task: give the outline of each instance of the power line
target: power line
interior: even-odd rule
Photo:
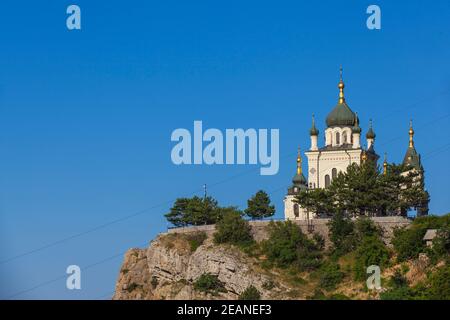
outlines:
[[[172,203],[176,199],[172,199],[161,203],[136,212],[103,224],[97,226],[92,228],[61,239],[37,248],[8,258],[0,261],[0,265],[1,265],[28,255],[36,253],[55,246],[66,242],[73,239],[92,233],[110,226],[114,224],[122,222],[137,216],[139,216],[153,209]],[[209,185],[209,187],[214,187],[250,173],[259,170],[260,167],[247,170],[240,173],[217,182]],[[450,114],[439,117],[439,118],[417,128],[419,129],[443,119],[450,117]],[[401,138],[400,136],[380,145],[382,146]],[[282,159],[295,155],[295,153],[290,153],[280,157]],[[196,190],[186,195],[191,195],[200,191]],[[346,160],[341,163],[348,162]],[[441,93],[440,95],[445,94]]]
[[[28,289],[17,292],[7,297],[6,299],[10,299],[19,295],[26,293],[55,282],[62,279],[66,278],[67,274],[48,280],[39,284]],[[129,249],[127,250],[93,263],[81,269],[84,271],[88,270],[96,266],[104,263],[114,259],[125,254]],[[433,151],[427,152],[424,156],[424,158],[431,158],[430,154],[431,155],[435,156],[437,152],[441,152],[446,149],[450,150],[450,143],[445,144],[432,150]],[[282,186],[272,190],[268,194],[272,195],[286,187],[287,186]],[[109,293],[101,296],[96,299],[100,299],[108,295]],[[141,244],[141,246],[146,246],[147,242],[143,243],[145,244]]]
[[[8,300],[20,295],[24,294],[39,288],[53,283],[63,279],[67,278],[68,274],[65,274],[58,277],[45,281],[30,288],[23,290],[17,292],[5,298],[5,300]],[[82,272],[84,272],[94,267],[107,262],[123,256],[129,249],[126,250],[108,257],[93,263],[81,268]],[[148,244],[146,242],[142,244],[139,246],[144,246]]]

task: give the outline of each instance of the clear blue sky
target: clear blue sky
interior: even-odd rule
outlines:
[[[0,164],[0,261],[5,260],[144,210],[141,214],[36,252],[0,264],[0,299],[30,289],[13,298],[42,298],[76,299],[107,298],[112,294],[124,251],[131,247],[143,247],[159,232],[166,230],[165,214],[175,198],[200,193],[203,183],[209,184],[209,192],[223,204],[245,205],[248,197],[260,188],[269,191],[277,209],[276,217],[282,218],[282,198],[295,171],[296,146],[309,147],[310,114],[314,112],[322,136],[325,117],[336,103],[339,64],[343,64],[347,103],[359,114],[364,135],[369,118],[373,118],[378,154],[387,152],[390,161],[401,162],[407,147],[409,118],[414,118],[417,150],[422,154],[427,186],[431,195],[430,212],[439,215],[450,211],[449,182],[450,68],[450,4],[449,0],[431,1],[218,1],[20,1],[4,0],[0,12]],[[192,128],[193,120],[202,120],[205,127],[226,128],[280,128],[280,172],[274,176],[259,176],[259,166],[174,166],[170,160],[171,132],[177,128]],[[82,291],[70,291],[65,288],[65,270],[70,263],[82,267]],[[68,31],[65,25],[67,5],[77,3],[82,9],[82,31]],[[366,28],[366,7],[374,2],[382,9],[382,30],[373,32]]]

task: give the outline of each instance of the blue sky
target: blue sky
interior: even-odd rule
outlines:
[[[282,218],[282,198],[295,171],[295,156],[297,145],[308,148],[311,113],[315,112],[322,143],[326,116],[336,103],[339,64],[343,64],[347,103],[359,115],[364,135],[369,119],[373,117],[377,152],[381,155],[387,152],[390,161],[401,162],[407,147],[409,118],[414,118],[416,148],[422,154],[427,187],[431,195],[430,212],[439,215],[450,211],[448,192],[449,168],[450,82],[450,5],[449,1],[320,1],[179,1],[4,1],[0,12],[0,164],[0,298],[31,299],[79,299],[108,298],[112,294],[124,251],[131,247],[143,247],[159,232],[166,230],[164,215],[175,198],[200,193],[205,182],[210,194],[224,204],[245,206],[247,198],[260,189],[268,190],[277,208],[276,218]],[[280,172],[273,176],[259,176],[259,166],[174,166],[170,158],[172,131],[177,128],[192,128],[194,120],[202,120],[205,128],[280,128]],[[82,290],[68,291],[65,286],[65,270],[70,263],[82,267]],[[67,5],[78,4],[82,12],[82,31],[68,31],[65,24]],[[382,30],[369,31],[366,27],[366,7],[378,3],[382,13]],[[30,253],[49,244],[54,246]],[[124,217],[130,218],[107,225]]]

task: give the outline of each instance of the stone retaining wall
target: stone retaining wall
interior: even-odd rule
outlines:
[[[382,228],[384,232],[383,236],[385,243],[389,245],[392,238],[394,229],[408,226],[411,222],[408,218],[394,216],[396,217],[373,217],[371,218],[376,224]],[[330,242],[328,232],[328,223],[330,219],[326,218],[321,218],[310,220],[308,225],[308,220],[291,220],[299,226],[305,234],[319,233],[324,238],[327,246],[329,246]],[[202,231],[211,236],[215,230],[215,225],[205,225],[203,226],[197,226],[183,227],[168,229],[167,233],[190,233]],[[253,237],[258,242],[267,238],[266,226],[271,222],[266,220],[264,221],[249,221],[249,223],[252,228]]]

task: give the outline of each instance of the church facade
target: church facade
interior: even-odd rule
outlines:
[[[319,131],[316,127],[314,114],[312,118],[312,126],[309,133],[311,142],[309,150],[305,152],[308,169],[306,179],[302,169],[302,157],[299,149],[297,160],[297,171],[292,180],[292,185],[288,188],[288,192],[284,199],[285,215],[285,220],[305,220],[317,218],[316,214],[308,211],[298,205],[294,200],[301,189],[327,188],[338,174],[347,170],[348,166],[354,163],[359,165],[364,161],[370,160],[376,164],[380,157],[375,150],[375,140],[376,136],[371,121],[365,137],[367,147],[361,146],[361,135],[362,131],[357,113],[353,112],[347,104],[344,94],[345,86],[342,77],[342,68],[338,85],[339,92],[338,103],[326,117],[325,142],[324,146],[318,146]],[[413,139],[414,131],[411,123],[409,133],[410,138],[409,145],[403,163],[410,165],[422,174],[423,170],[420,157],[415,148]],[[386,157],[383,166],[387,166]]]

